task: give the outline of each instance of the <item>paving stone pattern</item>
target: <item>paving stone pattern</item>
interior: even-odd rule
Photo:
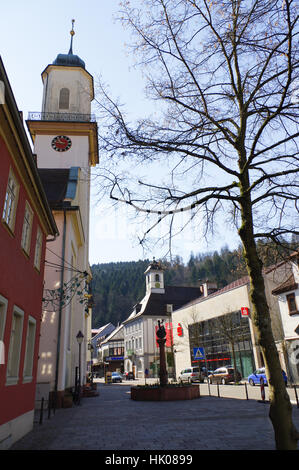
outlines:
[[[112,450],[116,451],[155,450],[275,450],[273,429],[269,417],[269,404],[259,402],[255,399],[236,399],[205,395],[193,400],[165,402],[138,402],[130,399],[130,385],[125,383],[108,385],[102,383],[98,385],[99,397],[82,398],[81,405],[66,409],[59,409],[49,420],[46,411],[41,425],[36,421],[33,430],[12,446],[11,450]],[[295,424],[299,430],[299,408],[293,406],[293,417]]]

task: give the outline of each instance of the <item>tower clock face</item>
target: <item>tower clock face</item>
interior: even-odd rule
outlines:
[[[52,141],[51,143],[52,147],[55,151],[62,152],[69,150],[72,144],[71,139],[67,136],[56,136]]]

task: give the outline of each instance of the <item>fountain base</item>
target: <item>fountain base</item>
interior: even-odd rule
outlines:
[[[152,387],[141,386],[139,387],[131,387],[131,399],[138,401],[168,401],[185,400],[189,400],[193,399],[200,398],[200,393],[199,386],[188,385],[184,386],[179,385],[177,386],[168,386],[160,387],[162,386]]]

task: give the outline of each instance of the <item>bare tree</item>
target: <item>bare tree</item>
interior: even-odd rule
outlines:
[[[237,316],[234,312],[228,312],[225,314],[215,318],[215,325],[221,335],[229,344],[231,349],[231,353],[233,361],[234,375],[235,382],[237,382],[237,371],[236,350],[236,345],[240,340],[238,333],[239,333],[239,324],[238,320],[240,316],[240,312],[237,312]]]
[[[253,308],[252,319],[269,378],[270,416],[274,429],[277,449],[297,449],[298,433],[292,422],[292,409],[282,376],[278,355],[272,332],[262,273],[263,264],[255,246],[259,237],[277,242],[281,236],[298,235],[298,141],[298,57],[298,13],[295,0],[139,0],[134,8],[134,2],[123,2],[121,17],[124,23],[133,30],[136,40],[132,48],[147,80],[147,95],[160,104],[159,113],[154,118],[144,118],[135,123],[128,123],[121,105],[111,98],[102,86],[98,99],[102,119],[101,152],[116,166],[121,159],[128,159],[132,171],[138,163],[167,164],[170,169],[168,179],[157,170],[154,179],[138,181],[137,187],[131,186],[110,172],[110,195],[113,200],[124,202],[141,213],[159,218],[152,222],[153,227],[169,217],[171,234],[175,216],[185,211],[190,211],[190,220],[211,230],[220,210],[229,213],[241,240],[250,281],[250,296]]]

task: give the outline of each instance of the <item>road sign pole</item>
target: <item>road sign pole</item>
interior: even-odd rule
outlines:
[[[208,371],[207,360],[205,352],[205,349],[203,349],[204,353],[205,360],[205,364],[207,376],[207,381],[208,385],[209,395],[211,394],[210,391],[210,385],[208,377]]]

